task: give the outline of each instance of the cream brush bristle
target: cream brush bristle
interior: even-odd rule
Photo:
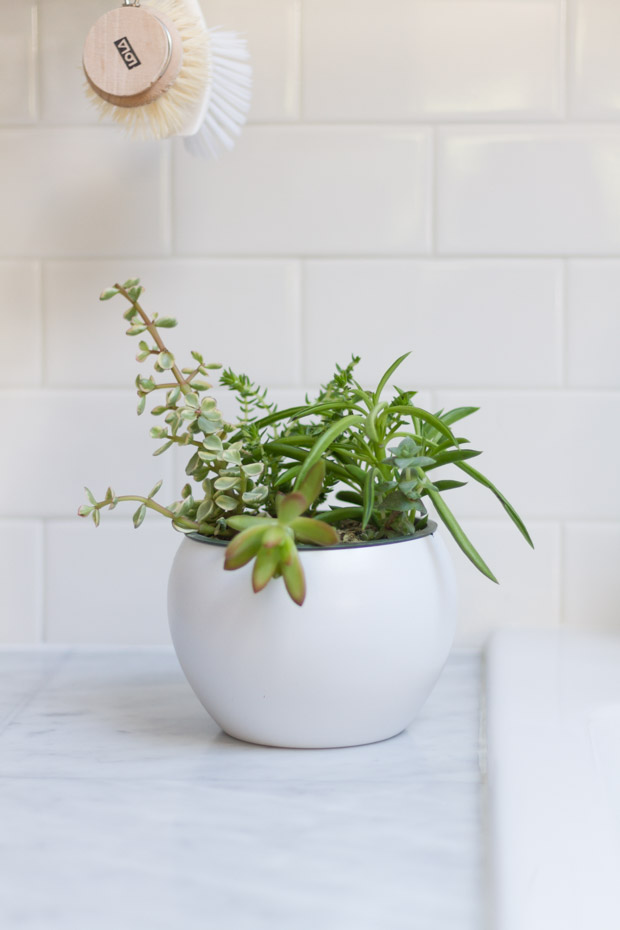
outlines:
[[[155,0],[141,6],[131,2],[99,19],[87,37],[84,52],[84,69],[87,78],[86,93],[103,117],[110,117],[135,137],[163,139],[175,135],[184,136],[187,149],[196,154],[214,156],[231,147],[245,122],[250,108],[252,76],[246,42],[235,33],[215,28],[207,29],[197,0]]]

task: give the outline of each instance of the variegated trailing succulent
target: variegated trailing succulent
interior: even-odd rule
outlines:
[[[110,487],[100,501],[86,488],[88,500],[77,512],[99,524],[101,510],[129,500],[138,504],[133,526],[140,526],[148,508],[170,519],[177,531],[228,540],[223,568],[233,571],[254,560],[252,579],[254,590],[261,591],[272,578],[281,576],[292,599],[300,605],[305,598],[305,583],[296,543],[326,546],[361,540],[409,537],[428,528],[428,501],[466,556],[490,579],[497,580],[464,532],[441,495],[466,483],[454,478],[436,479],[435,470],[450,465],[494,494],[529,545],[533,545],[527,529],[506,497],[468,461],[481,454],[451,430],[453,425],[478,410],[469,406],[432,414],[413,403],[416,392],[394,387],[391,399],[381,399],[390,379],[408,353],[391,364],[374,391],[366,391],[353,376],[359,357],[337,370],[315,399],[280,411],[246,375],[223,369],[218,384],[236,395],[239,412],[234,422],[226,421],[206,379],[222,366],[209,363],[195,350],[191,367],[179,368],[160,331],[176,326],[176,319],[148,315],[139,302],[143,288],[136,278],[102,292],[101,301],[121,295],[126,301],[127,334],[140,337],[137,361],[152,360],[154,373],[137,376],[138,414],[145,412],[147,397],[164,397],[150,412],[164,423],[151,429],[151,437],[164,441],[153,454],[158,456],[175,445],[188,447],[189,459],[185,472],[189,479],[177,500],[165,507],[155,500],[161,481],[146,495],[117,495]]]

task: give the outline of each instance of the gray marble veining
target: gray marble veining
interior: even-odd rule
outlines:
[[[408,731],[384,743],[341,750],[283,750],[248,745],[225,736],[201,708],[183,678],[171,649],[0,650],[0,927],[13,930],[305,930],[480,930],[482,906],[481,790],[477,754],[480,678],[479,657],[455,652],[418,721]]]

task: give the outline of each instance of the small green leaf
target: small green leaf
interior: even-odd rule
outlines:
[[[199,506],[196,515],[196,519],[199,523],[204,521],[208,519],[213,513],[215,509],[214,504],[212,500],[204,500]]]
[[[207,435],[209,435],[218,431],[223,427],[223,422],[220,418],[216,421],[210,420],[203,416],[199,416],[196,422],[201,431]]]
[[[94,523],[96,527],[98,527],[100,523],[100,511],[97,509],[93,509],[92,514],[92,518]]]
[[[479,483],[488,488],[496,497],[500,502],[508,515],[523,536],[532,548],[534,548],[533,542],[522,520],[514,508],[503,494],[483,475],[471,466],[462,462],[458,462],[456,466],[463,471]]]
[[[375,482],[376,468],[373,467],[367,472],[363,490],[363,504],[362,529],[365,529],[369,522],[373,511],[375,498]]]
[[[134,514],[133,517],[133,522],[134,528],[138,528],[144,520],[146,512],[146,506],[143,502]]]
[[[290,525],[299,541],[322,546],[333,545],[338,544],[339,540],[338,534],[334,528],[325,522],[302,516],[295,519]]]
[[[140,282],[140,278],[131,278],[124,282],[123,288],[127,290],[130,288],[137,286]]]
[[[137,408],[137,414],[140,415],[144,412],[145,408],[146,401],[146,397],[144,394],[140,394],[138,403]]]
[[[133,323],[126,331],[126,335],[134,336],[139,335],[146,331],[147,328],[145,324],[139,323]]]
[[[271,579],[278,567],[279,559],[278,550],[270,549],[260,547],[257,553],[252,576],[252,582],[253,590],[257,593],[263,589]]]
[[[228,463],[237,465],[241,465],[241,457],[239,453],[236,449],[228,448],[223,450],[218,456],[219,459]],[[209,439],[205,439],[203,443],[204,445]]]
[[[81,505],[78,509],[78,515],[81,517],[85,517],[91,514],[93,510],[93,507],[86,505]]]
[[[162,446],[157,449],[152,455],[157,456],[161,454],[171,447],[174,441],[170,440],[167,442]]]
[[[174,365],[174,356],[170,353],[166,351],[161,351],[157,358],[158,363],[162,369],[167,370],[171,369]]]
[[[249,504],[257,504],[265,500],[268,496],[268,489],[264,486],[259,486],[243,493],[242,498],[242,502]]]
[[[151,499],[157,494],[161,487],[163,483],[163,479],[159,480],[149,493],[147,496],[150,500]]]
[[[99,298],[102,302],[110,299],[118,294],[120,292],[115,288],[110,288],[105,290],[101,293]]]
[[[261,476],[264,470],[264,464],[261,462],[254,462],[242,466],[242,469],[245,475],[252,478],[257,478]]]
[[[223,446],[222,441],[217,435],[211,435],[213,436],[208,436],[203,440],[202,445],[204,449],[210,452],[217,453],[221,453],[223,450]]]
[[[173,406],[178,400],[182,391],[178,385],[177,387],[173,388],[167,393],[166,399],[168,406]]]
[[[227,511],[233,510],[238,506],[238,501],[228,495],[224,494],[219,494],[214,497],[215,502],[220,509]]]
[[[276,524],[276,525],[268,527],[263,531],[262,541],[262,545],[268,548],[275,548],[281,545],[287,537],[285,529],[281,526]]]
[[[163,328],[173,328],[177,326],[177,320],[173,318],[166,317],[164,318],[160,318],[157,320],[155,326]]]
[[[97,501],[93,494],[92,493],[89,488],[85,487],[84,489],[89,500],[91,504],[96,505]]]
[[[389,379],[394,372],[411,353],[407,352],[399,357],[391,364],[382,377],[375,392],[374,397],[375,404],[377,404],[380,396]]]
[[[241,531],[253,526],[262,526],[275,525],[277,521],[273,518],[269,517],[261,517],[243,514],[245,515],[236,515],[226,518],[226,523],[234,530]]]
[[[217,490],[226,491],[238,487],[241,482],[241,478],[238,476],[230,476],[224,475],[217,478],[214,482],[214,486]]]
[[[298,491],[279,497],[276,502],[276,510],[278,518],[282,523],[289,523],[305,512],[308,508],[308,502],[305,496]]]
[[[307,502],[306,509],[311,505],[320,494],[325,476],[325,464],[323,460],[319,460],[309,469],[301,482],[297,481],[296,491],[304,496]]]
[[[280,567],[287,591],[292,600],[301,607],[305,599],[306,587],[304,573],[297,551],[293,543],[291,541],[288,558],[280,563]]]
[[[457,544],[474,565],[486,576],[497,584],[497,579],[468,538],[462,529],[448,506],[435,489],[428,487],[428,494],[432,501],[439,516],[455,540]]]
[[[257,553],[261,546],[262,536],[264,531],[263,527],[255,526],[246,529],[233,538],[226,550],[225,555],[224,570],[235,570],[247,564]]]

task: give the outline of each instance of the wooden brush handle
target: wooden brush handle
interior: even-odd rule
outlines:
[[[162,14],[143,7],[124,6],[106,13],[95,22],[86,39],[83,55],[83,68],[91,87],[106,101],[122,107],[136,107],[152,102],[168,89],[177,77],[182,63],[182,42],[174,24]]]

